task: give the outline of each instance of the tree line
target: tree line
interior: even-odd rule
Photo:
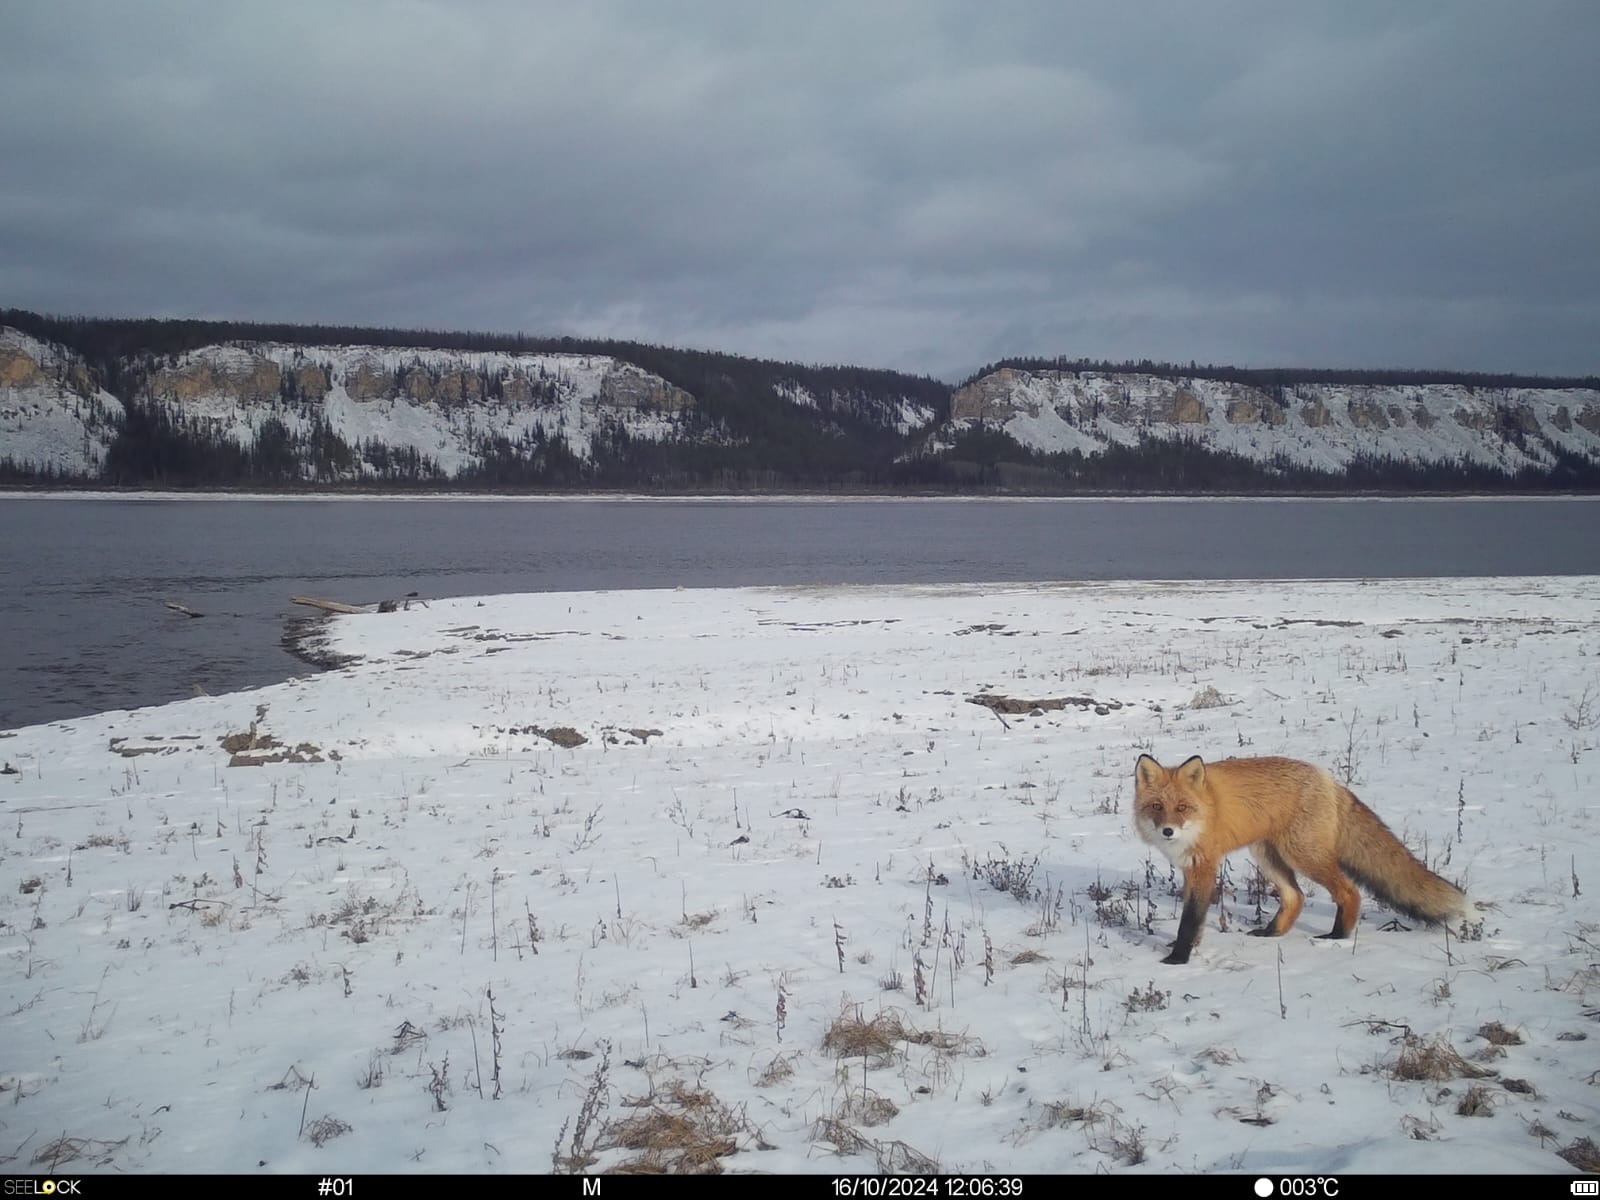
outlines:
[[[984,366],[957,385],[963,387],[997,370],[1006,368],[1034,372],[1051,371],[1106,374],[1143,374],[1168,380],[1201,379],[1254,386],[1282,401],[1286,390],[1298,385],[1409,386],[1455,385],[1476,389],[1541,388],[1584,388],[1600,390],[1600,376],[1560,377],[1507,373],[1395,368],[1348,369],[1330,368],[1243,368],[1230,365],[1199,364],[1191,360],[1187,365],[1148,359],[1114,361],[1078,357],[1009,357]]]

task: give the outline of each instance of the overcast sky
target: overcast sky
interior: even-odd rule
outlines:
[[[952,377],[1003,355],[1057,354],[1306,366],[1401,366],[1600,373],[1600,3],[1590,0],[1315,2],[814,0],[278,1],[0,2],[0,304],[69,314],[193,316],[616,336],[812,362],[855,362]]]

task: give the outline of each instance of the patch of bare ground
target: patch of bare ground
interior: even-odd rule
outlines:
[[[257,705],[256,719],[252,720],[247,731],[229,734],[219,738],[220,747],[230,755],[229,767],[259,766],[274,763],[319,763],[324,761],[321,748],[306,741],[290,748],[259,727],[266,716],[267,705]]]
[[[619,729],[615,727],[604,727],[601,732],[602,739],[612,746],[622,744],[623,735],[634,740],[630,744],[647,744],[649,738],[662,736],[663,730],[652,728],[637,728]]]
[[[544,728],[534,725],[515,727],[495,731],[513,735],[522,735],[542,738],[564,748],[573,748],[586,743],[588,739],[571,726]]]
[[[304,742],[292,748],[284,747],[276,749],[269,753],[236,753],[232,754],[227,765],[231,767],[249,767],[280,763],[320,763],[325,761],[320,747]]]
[[[1085,696],[1073,696],[1053,698],[1023,699],[988,693],[979,693],[967,699],[969,703],[985,707],[1001,715],[1035,715],[1050,711],[1059,711],[1071,706],[1083,710],[1092,710],[1098,715],[1106,715],[1123,707],[1122,702],[1111,700],[1100,700]]]

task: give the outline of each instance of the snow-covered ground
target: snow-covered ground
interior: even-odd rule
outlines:
[[[0,946],[4,952],[0,1151],[9,1172],[469,1172],[664,1167],[786,1173],[936,1168],[944,1171],[1567,1172],[1561,1152],[1600,1132],[1600,577],[1442,581],[1199,583],[646,591],[496,597],[328,620],[327,646],[360,664],[272,688],[0,734]],[[1288,753],[1334,769],[1434,868],[1465,885],[1488,914],[1479,931],[1401,929],[1371,900],[1351,942],[1313,941],[1333,920],[1321,890],[1285,939],[1246,938],[1260,907],[1243,853],[1194,960],[1178,968],[1158,961],[1176,928],[1175,877],[1130,828],[1131,769],[1141,751],[1162,759]]]

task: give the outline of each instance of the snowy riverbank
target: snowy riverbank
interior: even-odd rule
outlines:
[[[1551,1172],[1572,1170],[1556,1151],[1600,1136],[1600,866],[1600,577],[1433,581],[1027,585],[569,593],[442,601],[405,612],[331,619],[325,647],[361,664],[271,688],[0,734],[0,948],[5,953],[0,1150],[14,1172],[220,1172],[545,1171],[570,1160],[793,1173],[937,1165],[941,1171]],[[1477,941],[1390,927],[1391,915],[1369,899],[1354,943],[1311,942],[1332,920],[1320,888],[1288,938],[1258,941],[1248,856],[1230,859],[1233,892],[1188,966],[1158,962],[1176,927],[1173,878],[1130,829],[1131,767],[1142,750],[1163,759],[1285,753],[1335,769],[1417,852],[1489,910]],[[1460,1054],[1441,1080],[1403,1078],[1422,1050]]]

